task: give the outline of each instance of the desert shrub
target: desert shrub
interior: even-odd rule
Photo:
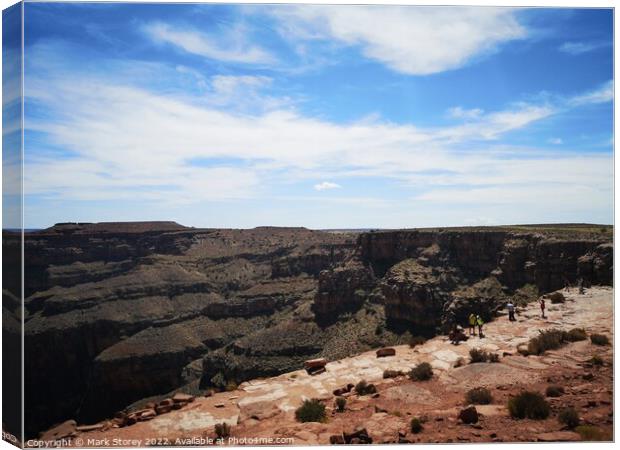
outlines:
[[[589,363],[596,366],[602,366],[604,363],[603,359],[598,355],[595,355],[590,358]]]
[[[569,428],[572,429],[578,426],[580,422],[579,415],[577,411],[573,407],[569,407],[564,409],[559,413],[558,418],[559,422],[565,425]]]
[[[546,392],[546,396],[549,397],[559,397],[564,394],[564,388],[561,386],[555,385],[551,385],[547,387]]]
[[[573,342],[585,340],[587,339],[587,335],[585,330],[580,328],[574,328],[569,331],[564,333],[563,339],[569,342]]]
[[[424,362],[419,364],[414,368],[410,371],[409,376],[411,380],[418,381],[423,381],[430,380],[433,375],[433,371],[431,366],[428,362]]]
[[[230,436],[230,430],[231,428],[229,424],[225,422],[223,422],[215,425],[215,431],[216,435],[219,439],[226,438]]]
[[[238,387],[237,383],[233,381],[228,381],[225,387],[226,392],[227,391],[233,391],[237,389]]]
[[[295,416],[298,422],[321,422],[325,420],[326,414],[325,409],[325,405],[321,403],[318,399],[313,399],[309,400],[305,400],[301,406],[295,411]]]
[[[538,336],[531,338],[528,344],[528,353],[531,354],[539,355],[543,353],[547,350],[557,349],[564,344],[564,333],[562,330],[554,329],[548,330],[540,331]]]
[[[556,304],[565,303],[565,299],[564,295],[560,292],[553,292],[548,296],[552,304]]]
[[[492,395],[488,389],[484,388],[475,388],[468,391],[465,396],[465,400],[466,404],[477,404],[484,405],[489,404],[493,401]]]
[[[336,399],[336,403],[337,409],[339,412],[343,412],[345,409],[347,401],[344,397],[337,397]]]
[[[581,437],[583,441],[602,441],[606,440],[605,436],[601,429],[595,426],[589,425],[580,425],[575,428],[575,430]]]
[[[364,380],[362,380],[356,384],[355,389],[358,395],[362,396],[376,393],[376,388],[374,384],[369,384]]]
[[[413,348],[419,345],[425,344],[426,340],[424,337],[420,336],[415,336],[410,339],[409,344],[410,348]]]
[[[383,333],[383,328],[381,324],[378,324],[375,329],[375,335],[379,335]]]
[[[519,419],[527,418],[537,420],[546,419],[550,413],[550,406],[540,393],[524,391],[509,400],[508,405],[508,409],[512,417]]]
[[[488,355],[489,361],[489,362],[494,363],[498,363],[500,358],[499,359],[499,355],[496,353],[491,353]]]
[[[415,434],[416,434],[420,433],[423,429],[423,427],[422,423],[419,418],[415,417],[411,419],[411,432]]]
[[[606,346],[610,344],[610,342],[607,336],[600,334],[591,334],[590,338],[593,345]]]
[[[403,371],[397,370],[386,369],[383,373],[383,377],[384,379],[393,378],[404,375]]]
[[[489,359],[489,355],[487,352],[477,348],[474,348],[469,351],[470,357],[470,363],[476,363],[485,362]]]

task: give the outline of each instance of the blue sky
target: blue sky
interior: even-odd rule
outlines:
[[[71,4],[27,3],[25,9],[25,227],[43,227],[62,221],[169,220],[200,227],[306,226],[312,228],[406,227],[556,222],[613,222],[613,18],[611,9],[535,9],[371,6]]]

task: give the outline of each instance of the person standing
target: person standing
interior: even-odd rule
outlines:
[[[516,321],[515,314],[515,307],[511,300],[510,299],[507,305],[509,320],[510,321]]]
[[[476,334],[475,330],[476,326],[476,316],[473,312],[471,313],[470,314],[468,319],[469,321],[469,334],[475,336]]]
[[[545,313],[545,299],[542,297],[540,297],[539,302],[542,315],[543,320],[544,319],[546,318]]]
[[[478,330],[479,338],[484,338],[482,330],[484,323],[484,322],[481,316],[480,315],[476,315],[476,323],[478,327]]]

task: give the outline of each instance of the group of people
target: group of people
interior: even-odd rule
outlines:
[[[484,337],[483,333],[483,329],[484,321],[479,314],[470,313],[468,318],[469,324],[469,334],[475,336],[476,336],[476,326],[478,329],[478,334],[480,338]]]
[[[469,334],[475,336],[476,336],[476,328],[478,328],[478,335],[480,338],[484,337],[482,330],[483,329],[484,321],[480,315],[471,313],[468,319],[469,323]],[[466,336],[463,329],[454,320],[452,328],[449,334],[449,338],[452,344],[457,345],[460,341],[464,341],[468,339],[468,336]]]

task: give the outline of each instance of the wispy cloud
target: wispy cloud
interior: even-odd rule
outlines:
[[[519,23],[513,10],[507,8],[403,7],[359,6],[304,6],[274,9],[273,13],[281,22],[281,30],[287,37],[301,41],[331,39],[348,46],[358,46],[366,57],[380,62],[397,72],[414,75],[427,75],[461,67],[474,58],[496,49],[498,45],[512,40],[524,38],[527,34],[526,28]]]
[[[554,145],[559,145],[563,144],[563,140],[560,138],[549,138],[547,142]]]
[[[170,44],[186,52],[221,61],[250,64],[265,64],[272,63],[276,60],[269,52],[255,45],[246,42],[247,33],[240,24],[228,30],[220,30],[216,33],[208,34],[195,30],[173,26],[162,22],[155,22],[143,26],[144,32],[156,42]]]
[[[565,42],[559,47],[559,51],[573,55],[579,55],[585,53],[587,53],[608,45],[607,43],[597,42],[576,42]]]
[[[338,184],[333,182],[326,181],[314,185],[314,189],[318,191],[330,190],[340,188],[342,187]]]
[[[342,123],[300,112],[283,96],[266,95],[275,80],[263,75],[214,75],[185,67],[151,63],[145,66],[136,61],[102,62],[95,67],[74,67],[55,59],[47,66],[45,60],[63,53],[52,46],[43,53],[31,53],[38,70],[28,70],[27,110],[41,113],[28,115],[26,130],[45,137],[46,146],[27,154],[28,169],[25,182],[28,194],[49,199],[135,201],[168,205],[247,199],[274,200],[289,186],[312,187],[319,192],[347,185],[349,180],[380,180],[412,194],[409,201],[440,206],[453,205],[463,197],[479,196],[480,204],[495,206],[503,200],[517,204],[524,210],[558,207],[551,195],[535,195],[536,190],[562,193],[562,198],[597,196],[599,202],[609,202],[608,189],[613,180],[609,153],[582,155],[539,148],[514,148],[500,139],[572,108],[613,100],[612,82],[572,97],[549,96],[540,101],[516,103],[493,109],[453,107],[447,112],[455,121],[445,126],[392,123],[377,116]],[[229,106],[250,99],[254,107],[245,112]],[[340,199],[344,204],[363,203],[367,194]],[[166,90],[154,81],[166,77]],[[101,74],[100,65],[113,69]],[[314,197],[334,198],[321,192]]]
[[[465,109],[459,106],[453,107],[448,109],[447,113],[448,117],[459,119],[477,119],[481,117],[484,112],[485,111],[479,108]]]
[[[614,97],[613,82],[614,81],[610,80],[599,87],[589,92],[571,97],[567,101],[568,105],[575,106],[604,103],[613,101]]]

